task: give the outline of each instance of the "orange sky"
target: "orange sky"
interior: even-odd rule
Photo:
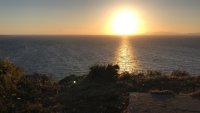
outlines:
[[[60,0],[56,1],[50,0],[41,0],[27,1],[21,0],[13,1],[7,0],[9,1],[0,1],[0,16],[1,14],[0,23],[0,34],[68,34],[91,35],[113,35],[113,33],[108,31],[111,27],[112,19],[115,12],[121,9],[126,8],[130,9],[135,12],[140,22],[140,26],[143,30],[139,34],[165,33],[173,34],[176,33],[200,33],[200,13],[199,15],[200,7],[200,0],[118,0],[114,1],[102,0],[79,0],[81,1],[67,0],[66,1]]]

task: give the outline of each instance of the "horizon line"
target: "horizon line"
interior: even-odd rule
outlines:
[[[6,34],[4,33],[0,34],[0,36],[150,36],[148,35],[153,36],[151,35],[156,36],[154,35],[163,36],[174,36],[181,35],[179,36],[188,35],[200,35],[200,32],[183,33],[172,32],[145,32],[147,33],[139,34],[129,34],[125,35],[121,34],[66,34],[62,33],[58,34],[50,34],[44,33],[38,34],[40,33],[36,34],[37,33],[33,34],[26,33],[22,34],[24,33],[19,33],[13,34],[15,33]]]

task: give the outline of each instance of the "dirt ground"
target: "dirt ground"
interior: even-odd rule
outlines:
[[[184,95],[171,96],[163,95],[159,95],[144,93],[130,93],[130,97],[128,109],[128,113],[200,113],[200,99],[194,98],[190,97],[192,96]]]

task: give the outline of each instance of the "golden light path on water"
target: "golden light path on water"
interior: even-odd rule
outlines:
[[[129,41],[129,38],[127,37],[123,37],[120,45],[117,51],[116,55],[116,59],[115,63],[119,65],[120,67],[120,72],[125,72],[123,71],[132,72],[139,69],[139,68],[136,61],[136,56],[133,54],[135,54],[134,50],[131,45]]]

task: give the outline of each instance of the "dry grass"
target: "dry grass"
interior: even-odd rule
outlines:
[[[196,91],[189,94],[189,95],[195,98],[200,98],[200,90],[198,90]]]
[[[150,90],[150,94],[163,95],[173,95],[174,97],[175,93],[173,91],[167,90]]]

